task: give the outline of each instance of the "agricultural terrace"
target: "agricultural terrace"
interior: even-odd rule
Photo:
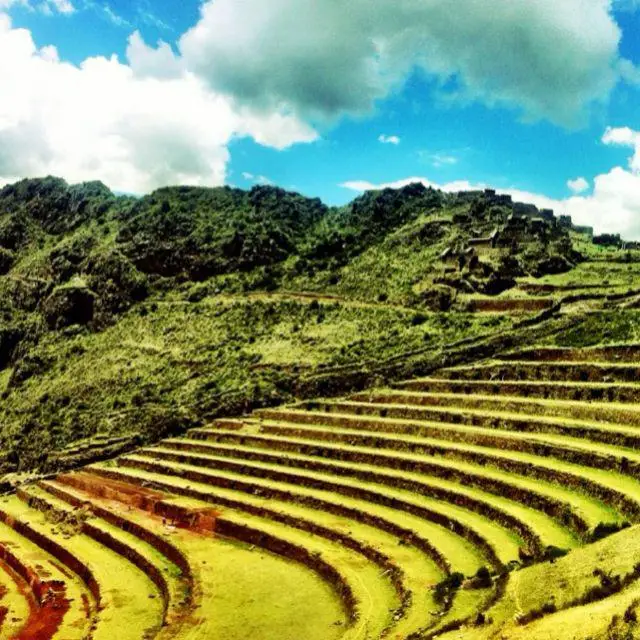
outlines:
[[[640,518],[640,364],[640,345],[585,347],[542,345],[496,355],[490,360],[438,370],[429,376],[332,400],[314,400],[255,412],[239,419],[222,419],[115,459],[22,487],[15,496],[1,498],[3,636],[19,638],[318,638],[374,640],[381,638],[603,638],[635,629],[640,597],[640,549],[636,543]]]
[[[56,228],[27,225],[24,245],[0,285],[6,318],[4,366],[0,373],[3,494],[0,498],[0,637],[18,640],[411,640],[444,639],[603,640],[640,637],[640,292],[638,252],[592,244],[589,237],[557,224],[525,222],[493,194],[443,194],[419,185],[367,194],[338,210],[277,189],[232,190],[168,189],[137,202],[113,196],[93,184],[83,225]],[[63,209],[75,191],[53,178],[4,189],[4,198],[18,199],[28,222],[49,192]],[[238,238],[219,229],[246,228],[242,252],[231,252]],[[170,264],[151,249],[160,246],[177,261]],[[104,219],[90,217],[92,200]],[[503,244],[492,245],[497,225]]]

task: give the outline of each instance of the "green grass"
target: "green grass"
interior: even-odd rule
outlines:
[[[599,345],[607,345],[623,343],[637,343],[640,339],[640,309],[616,309],[615,310],[603,311],[588,315],[577,322],[575,327],[552,337],[548,342],[557,346],[566,347],[587,347]]]
[[[160,517],[135,509],[126,508],[122,503],[101,498],[63,485],[64,490],[96,505],[163,537],[187,558],[194,581],[193,596],[195,610],[182,621],[180,626],[168,628],[168,637],[177,637],[181,640],[242,640],[248,627],[257,640],[269,640],[271,630],[286,640],[296,640],[304,636],[314,640],[332,640],[340,636],[346,625],[346,619],[339,600],[331,588],[312,571],[298,563],[288,561],[266,551],[232,540],[171,526]],[[202,503],[191,501],[191,508],[198,508]]]
[[[563,286],[569,285],[578,287],[583,286],[598,285],[604,289],[621,288],[637,288],[640,271],[640,261],[627,263],[602,261],[598,260],[581,263],[567,273],[556,275],[547,275],[533,281],[539,284],[547,284]]]
[[[201,573],[205,576],[206,598],[203,597],[201,608],[184,636],[186,640],[243,640],[248,637],[258,640],[270,640],[274,637],[290,640],[305,638],[312,640],[331,640],[343,637],[346,621],[339,602],[329,586],[308,569],[262,550],[229,540],[218,538],[189,546],[188,551],[192,562],[199,564]]]
[[[590,638],[607,638],[606,631],[614,616],[618,616],[621,622],[625,610],[640,594],[640,583],[635,583],[622,592],[591,604],[564,609],[574,601],[582,597],[589,588],[599,583],[593,572],[597,568],[613,575],[626,575],[640,559],[637,542],[638,528],[634,527],[598,542],[573,551],[552,563],[543,563],[511,573],[505,598],[489,612],[493,623],[484,628],[468,630],[464,633],[457,632],[444,637],[480,640],[497,636],[527,640],[541,640],[551,638],[570,638],[576,640],[586,640]],[[522,626],[515,624],[514,615],[541,608],[547,602],[554,602],[559,611],[540,620]],[[614,637],[627,638],[623,635]]]
[[[278,482],[271,480],[261,480],[257,474],[253,477],[252,471],[269,469],[283,471],[279,466],[243,461],[238,466],[237,473],[217,470],[211,472],[211,477],[237,479],[263,490],[256,493],[278,490],[291,494],[291,502],[287,502],[287,509],[296,509],[296,502],[310,498],[341,507],[347,507],[355,510],[362,514],[361,518],[363,522],[369,514],[402,526],[438,547],[443,537],[444,546],[449,552],[444,554],[454,566],[454,571],[460,571],[469,576],[474,574],[481,565],[483,558],[476,553],[469,555],[469,546],[442,527],[434,524],[408,513],[327,490],[313,489],[286,482]],[[360,524],[354,525],[351,520],[328,512],[325,517],[317,522],[326,527],[328,522],[331,528],[352,533],[359,532],[373,534],[372,527],[364,527]],[[427,586],[435,584],[443,577],[431,559],[422,558],[413,560]],[[381,549],[389,548],[389,555],[396,564],[405,570],[409,565],[395,557],[398,551],[393,549],[397,542],[395,537],[392,544],[388,544],[389,534],[379,530],[371,543],[374,547]],[[141,451],[146,457],[163,461],[163,452],[169,455],[176,454],[188,460],[190,455],[168,448],[169,442],[165,446]],[[297,477],[330,478],[321,474],[295,471]],[[224,459],[198,454],[197,460],[207,459],[211,464],[211,469],[215,469],[215,462]],[[283,502],[270,497],[268,504],[270,508],[283,508]],[[307,519],[315,518],[319,515],[306,509],[300,512],[300,517]],[[170,464],[177,469],[189,468],[188,462],[183,466]],[[351,486],[365,486],[354,482]],[[418,590],[424,595],[425,587]],[[197,466],[194,459],[193,469]],[[415,567],[410,567],[411,574]]]
[[[496,361],[490,362],[484,361],[474,366],[468,365],[443,369],[440,373],[453,381],[481,380],[493,382],[519,380],[546,382],[595,382],[599,380],[614,381],[624,384],[635,383],[635,377],[638,366],[631,362],[622,363],[600,362],[568,362],[557,361],[541,362],[524,361]]]
[[[506,449],[518,450],[520,442],[548,443],[562,449],[595,453],[620,460],[626,458],[631,461],[640,463],[640,456],[634,448],[601,442],[589,436],[597,434],[606,435],[619,434],[637,437],[637,429],[631,426],[573,418],[569,415],[550,415],[533,413],[493,410],[473,407],[464,408],[464,400],[454,408],[441,406],[429,407],[410,407],[402,404],[345,402],[323,405],[322,408],[333,414],[344,415],[364,415],[372,419],[371,431],[382,425],[381,431],[402,434],[402,425],[406,426],[407,434],[420,435],[429,438],[435,436],[432,431],[436,432],[438,439],[474,443],[474,438],[480,443],[482,437],[502,439]],[[537,428],[531,431],[519,431],[519,425],[522,420]],[[380,421],[376,420],[380,413],[390,416]],[[439,414],[443,418],[439,422],[432,419]],[[486,426],[474,426],[479,422],[486,422]],[[554,401],[549,401],[548,407],[552,409]],[[494,426],[494,422],[499,423],[498,427]],[[403,409],[409,415],[403,415]]]
[[[272,498],[264,499],[216,489],[216,495],[229,495],[242,502],[262,506],[288,516],[314,523],[363,542],[387,556],[392,564],[400,568],[404,574],[403,582],[406,589],[412,593],[412,603],[406,615],[394,627],[394,632],[402,636],[418,630],[425,625],[425,613],[438,610],[431,599],[431,588],[442,579],[442,575],[431,559],[410,545],[399,545],[396,537],[374,527],[362,524],[356,520],[307,508],[301,505]],[[251,483],[256,487],[277,487],[282,485],[271,482],[267,483],[252,479]],[[228,478],[238,477],[226,473],[216,472],[216,474]],[[384,573],[386,568],[382,567],[378,570]],[[312,493],[301,491],[307,495]]]
[[[420,506],[441,514],[465,525],[489,542],[502,562],[506,564],[518,557],[518,551],[521,541],[517,536],[500,525],[470,510],[439,500],[431,498],[428,494],[422,495],[384,485],[377,486],[370,483],[348,478],[340,478],[338,482],[334,476],[300,470],[295,471],[300,477],[323,478],[347,487],[373,490],[384,496],[395,498],[410,505]],[[482,493],[451,483],[445,483],[436,479],[432,485],[445,487],[482,500]],[[431,479],[421,475],[402,472],[401,477],[429,483]],[[356,468],[354,465],[341,465],[341,467],[367,471],[379,470],[379,467],[358,464]],[[385,469],[384,473],[388,479],[397,475]],[[290,486],[289,490],[298,493],[307,491],[299,487],[295,489]],[[570,537],[565,532],[560,539],[564,542],[569,542]],[[204,470],[213,477],[224,472]],[[173,467],[180,468],[189,466],[170,463]],[[487,502],[492,500],[493,496],[489,495]],[[558,537],[554,537],[554,542],[558,542]]]
[[[396,595],[390,583],[378,567],[350,549],[299,529],[272,522],[267,519],[252,515],[234,508],[229,508],[220,503],[220,498],[233,496],[249,498],[228,490],[220,489],[192,481],[186,481],[179,478],[128,467],[117,469],[118,478],[135,483],[149,482],[157,486],[162,486],[179,495],[186,489],[194,490],[206,498],[207,504],[217,505],[225,519],[231,519],[241,524],[248,524],[262,530],[272,533],[275,537],[287,540],[318,553],[341,573],[354,590],[362,618],[356,624],[354,638],[377,638],[376,633],[380,633],[390,622],[390,612],[397,604]],[[95,465],[98,470],[106,465]]]
[[[181,613],[180,603],[184,600],[186,592],[186,585],[182,582],[180,570],[151,545],[139,539],[135,536],[100,518],[90,517],[90,513],[81,514],[87,523],[98,532],[111,538],[128,550],[142,558],[155,568],[163,578],[167,589],[164,618],[163,623],[179,617]],[[59,515],[63,521],[72,519],[79,513],[66,502],[48,493],[42,488],[36,486],[25,489],[30,498],[35,498],[45,505],[45,510],[50,510],[52,515]],[[155,586],[162,593],[162,587],[154,581]],[[92,532],[85,532],[91,537],[95,538]]]
[[[367,513],[375,514],[409,529],[432,543],[438,551],[452,563],[452,569],[468,576],[473,575],[486,561],[474,546],[446,528],[401,510],[343,495],[333,495],[329,492],[316,492],[326,501],[335,502],[340,505],[347,505]],[[193,445],[198,447],[198,455],[203,454],[214,460],[226,452],[231,456],[238,454],[239,460],[245,461],[242,454],[256,452],[249,447],[221,445],[213,446],[209,443],[193,441]],[[314,460],[312,457],[287,453],[281,465],[269,464],[260,464],[257,468],[289,470],[298,474],[302,471],[292,464],[297,461],[301,464]],[[313,474],[312,477],[324,477],[331,478],[333,482],[347,483],[348,486],[368,488],[382,491],[384,487],[355,482],[350,482],[344,478],[328,474]],[[171,439],[163,442],[158,450],[175,448],[182,444],[190,444],[190,441],[183,439]],[[294,489],[290,486],[288,490],[300,495],[315,495],[313,491],[305,490],[298,486]],[[348,469],[349,465],[341,463],[340,468]],[[246,460],[247,464],[254,466],[255,462]],[[407,495],[400,492],[396,496]],[[363,464],[363,468],[370,468]]]
[[[26,522],[36,530],[62,545],[67,547],[89,567],[100,587],[102,608],[98,613],[96,627],[93,637],[97,640],[106,640],[117,637],[123,640],[139,640],[142,631],[158,629],[162,619],[162,603],[159,593],[151,580],[140,570],[116,553],[97,543],[85,535],[71,532],[65,527],[48,522],[43,514],[29,507],[14,497],[0,499],[0,509],[16,519]]]
[[[37,351],[47,365],[37,368],[36,375],[20,385],[7,389],[0,407],[0,444],[6,452],[15,451],[21,469],[41,465],[46,453],[99,433],[113,435],[139,432],[145,440],[153,440],[163,435],[161,424],[168,430],[182,427],[236,397],[259,402],[282,394],[281,375],[268,367],[282,364],[315,370],[321,365],[332,367],[392,356],[400,352],[456,340],[463,336],[495,328],[495,323],[485,318],[461,315],[435,314],[426,316],[424,324],[414,326],[411,315],[389,306],[372,309],[335,304],[312,305],[310,301],[223,299],[210,298],[194,304],[169,300],[149,305],[147,315],[132,311],[115,326],[100,333],[81,332],[76,335],[46,335]],[[11,372],[0,373],[0,388],[6,385]],[[508,326],[510,319],[503,319],[499,326]]]
[[[640,423],[640,407],[626,403],[612,402],[584,402],[573,400],[534,398],[506,394],[490,395],[482,392],[462,395],[450,392],[429,391],[419,392],[399,389],[381,389],[381,390],[355,396],[355,400],[369,400],[375,403],[380,397],[399,406],[424,407],[428,410],[442,408],[446,410],[464,409],[501,410],[517,416],[522,415],[529,417],[549,416],[578,418],[582,424],[586,416],[595,421],[594,427],[601,428],[600,422],[611,422],[610,429],[618,428],[625,432],[634,433],[625,426]]]
[[[66,575],[56,565],[56,561],[44,551],[17,533],[4,523],[0,523],[0,540],[26,567],[39,568],[39,575],[48,579],[65,581],[65,596],[70,599],[70,607],[66,614],[60,627],[60,633],[70,640],[84,640],[91,622],[86,618],[82,602],[82,596],[88,597],[88,591],[79,580]],[[0,586],[4,594],[0,600],[0,605],[8,610],[0,629],[3,638],[13,638],[24,626],[32,612],[30,605],[34,606],[33,613],[37,611],[31,595],[29,585],[9,569],[3,565],[0,568]]]
[[[435,271],[441,272],[441,268],[436,266],[438,257],[448,245],[447,236],[437,242],[421,243],[412,238],[412,229],[419,229],[431,220],[439,220],[439,213],[429,216],[424,216],[417,220],[415,224],[391,234],[383,244],[372,246],[356,257],[346,266],[338,271],[338,281],[332,284],[336,272],[324,271],[312,276],[291,274],[284,280],[283,285],[285,289],[329,292],[361,300],[370,300],[382,294],[387,296],[391,303],[404,304],[415,301],[421,291],[432,282]],[[362,278],[366,272],[367,279]]]
[[[431,463],[435,460],[444,461],[445,465],[452,459],[456,459],[455,465],[457,469],[468,471],[478,476],[489,475],[534,492],[547,493],[550,497],[558,499],[574,506],[586,521],[594,525],[601,521],[616,520],[620,517],[613,509],[592,498],[563,488],[558,484],[528,479],[492,467],[490,472],[479,466],[463,462],[469,452],[488,456],[490,467],[493,458],[496,465],[501,461],[507,462],[511,460],[524,462],[535,467],[542,467],[556,471],[565,471],[579,476],[594,477],[598,471],[557,460],[513,451],[502,451],[489,447],[443,441],[439,439],[395,435],[388,438],[395,450],[388,454],[394,457],[418,461],[428,459]],[[438,456],[430,457],[409,452],[412,445],[437,446],[447,449],[447,458]],[[343,428],[329,427],[328,429],[336,441],[368,435],[366,431]],[[326,430],[319,421],[317,426],[293,423],[284,428],[308,434],[308,438],[313,438],[314,432]],[[625,484],[634,480],[603,472],[604,476],[597,477],[616,486],[616,481]],[[384,436],[377,432],[368,432],[379,442],[384,441]],[[405,451],[397,451],[401,443],[405,443]],[[283,423],[277,422],[278,428],[284,427]],[[362,451],[367,448],[359,447]],[[383,421],[392,419],[379,419]]]

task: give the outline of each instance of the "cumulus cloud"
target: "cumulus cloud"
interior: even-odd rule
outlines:
[[[114,57],[90,57],[77,66],[61,61],[54,47],[37,48],[29,30],[13,28],[7,15],[0,13],[0,59],[8,62],[0,66],[0,85],[4,93],[0,105],[0,182],[8,182],[16,176],[60,175],[70,181],[101,179],[117,191],[141,193],[166,184],[185,183],[210,186],[224,184],[229,159],[228,144],[236,136],[251,136],[261,144],[282,148],[299,141],[311,141],[317,137],[315,131],[292,116],[267,114],[235,108],[229,98],[214,92],[198,77],[184,69],[168,45],[148,47],[137,33],[129,41],[129,65]]]
[[[605,144],[609,145],[628,146],[634,148],[634,155],[630,158],[629,165],[632,171],[640,174],[640,132],[635,131],[627,127],[618,128],[608,127],[602,139]]]
[[[603,143],[608,144],[617,144],[633,147],[635,154],[630,160],[629,168],[614,167],[607,173],[596,176],[593,181],[593,192],[589,195],[577,195],[564,199],[554,199],[542,194],[525,191],[515,188],[501,189],[500,192],[511,194],[516,201],[529,202],[541,208],[551,208],[558,214],[571,215],[574,223],[593,226],[597,232],[619,233],[628,240],[640,240],[640,166],[637,159],[640,146],[640,133],[627,128],[608,128],[603,137]],[[339,186],[359,192],[387,188],[397,189],[412,183],[418,182],[446,192],[456,192],[462,190],[484,189],[490,185],[462,180],[443,184],[439,184],[421,176],[416,176],[392,182],[377,184],[363,180],[354,180],[345,182]]]
[[[396,146],[400,144],[401,140],[398,136],[394,135],[388,135],[382,134],[378,137],[378,141],[383,144],[391,144]]]
[[[145,43],[139,31],[135,31],[129,38],[126,53],[131,69],[137,77],[148,77],[161,79],[176,78],[181,76],[186,70],[182,60],[167,43],[160,41],[155,48],[150,46]]]
[[[619,49],[621,32],[613,17],[611,0],[495,0],[490,3],[476,0],[457,0],[454,12],[450,0],[336,0],[241,0],[209,0],[202,5],[200,21],[181,38],[181,50],[190,67],[209,81],[211,86],[234,97],[238,102],[274,109],[286,109],[306,117],[335,117],[345,112],[364,112],[402,83],[416,66],[446,83],[453,79],[465,98],[476,99],[490,105],[496,104],[519,107],[528,117],[549,119],[557,123],[574,124],[589,104],[606,99],[621,75]]]
[[[583,193],[589,189],[589,183],[584,177],[580,177],[575,179],[567,181],[567,186],[574,194],[578,194]]]

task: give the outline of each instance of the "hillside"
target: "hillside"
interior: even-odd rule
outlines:
[[[290,399],[300,392],[299,380],[325,368],[354,367],[425,347],[432,348],[481,334],[501,331],[514,323],[509,315],[474,315],[468,299],[514,290],[515,277],[570,270],[580,259],[564,230],[537,229],[526,245],[505,251],[488,250],[467,265],[461,250],[470,239],[488,236],[512,214],[512,207],[483,194],[446,195],[416,184],[401,190],[366,194],[343,208],[328,208],[319,201],[271,187],[257,187],[247,193],[236,189],[166,188],[142,198],[116,197],[100,182],[71,186],[56,178],[23,181],[0,190],[1,305],[0,346],[0,444],[5,453],[4,472],[55,469],[67,445],[93,436],[149,442],[220,414]],[[439,259],[447,248],[454,258]]]
[[[488,191],[445,194],[418,185],[366,194],[340,209],[272,187],[240,189],[167,188],[141,198],[117,197],[99,183],[72,186],[50,177],[11,185],[0,191],[1,318],[0,331],[0,441],[5,494],[0,500],[0,630],[1,637],[54,639],[171,638],[360,640],[445,638],[616,639],[637,637],[640,510],[637,359],[640,340],[640,253],[616,237],[596,237],[567,219]]]

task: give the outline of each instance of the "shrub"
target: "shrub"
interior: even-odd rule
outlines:
[[[557,610],[556,604],[552,601],[548,601],[541,606],[541,607],[531,610],[518,618],[518,624],[525,625],[535,620],[542,618],[543,616],[551,614],[556,612]]]
[[[411,325],[414,326],[419,326],[424,324],[427,322],[428,318],[427,316],[421,313],[417,313],[412,317],[411,321]]]
[[[450,603],[454,593],[462,584],[464,580],[464,574],[457,572],[451,574],[435,586],[434,591],[434,601],[440,606],[445,606]]]
[[[630,605],[625,611],[623,619],[625,623],[629,624],[633,624],[637,623],[637,616],[634,605]]]
[[[616,533],[629,527],[630,523],[626,521],[619,523],[608,523],[600,522],[589,535],[589,542],[595,542]]]
[[[478,570],[475,576],[477,583],[478,588],[487,588],[492,585],[492,581],[491,574],[489,570],[486,566],[481,566]]]
[[[552,564],[556,560],[567,555],[568,551],[557,547],[552,545],[546,547],[544,554],[544,560],[549,560]]]
[[[0,275],[4,275],[9,272],[14,263],[15,259],[15,255],[11,250],[0,247]]]

